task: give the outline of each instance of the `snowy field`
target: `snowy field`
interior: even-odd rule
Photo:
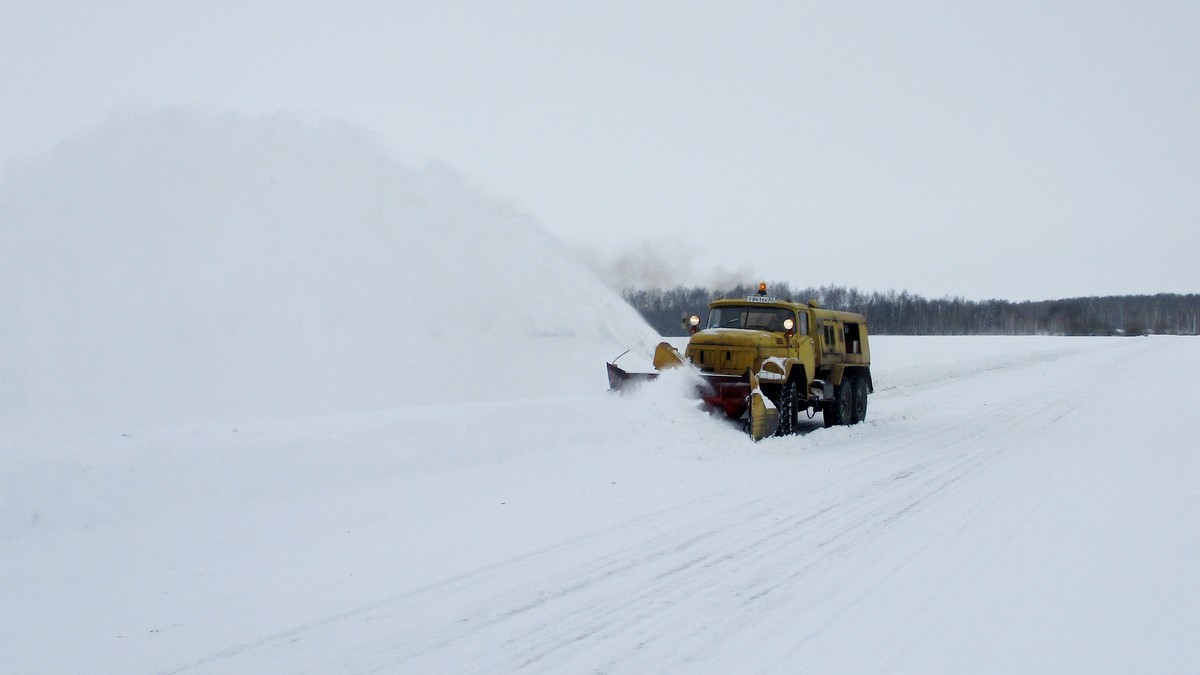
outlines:
[[[626,396],[607,393],[604,362],[632,346],[623,366],[646,354],[656,338],[638,317],[515,206],[486,197],[445,168],[403,168],[354,129],[178,110],[111,122],[69,141],[42,160],[10,170],[0,188],[0,347],[0,673],[986,672],[1193,673],[1200,670],[1200,437],[1192,416],[1200,404],[1200,340],[1187,338],[873,337],[875,392],[865,424],[751,443],[737,430],[698,411],[683,383],[667,377]]]
[[[53,459],[4,463],[1,574],[7,587],[0,625],[5,672],[654,672],[1194,672],[1200,663],[1200,585],[1193,569],[1200,556],[1200,446],[1191,413],[1199,405],[1200,341],[1192,339],[879,338],[874,341],[878,388],[866,424],[753,443],[686,404],[669,381],[623,397],[604,392],[602,361],[568,377],[588,381],[591,392],[286,421],[133,433],[54,447]]]

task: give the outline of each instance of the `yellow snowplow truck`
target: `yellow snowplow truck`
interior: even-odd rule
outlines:
[[[825,426],[856,424],[866,419],[868,394],[873,393],[866,319],[860,314],[821,309],[814,300],[806,304],[771,297],[762,283],[757,294],[741,299],[721,299],[711,303],[703,330],[699,315],[687,319],[691,336],[683,355],[667,342],[659,343],[654,356],[655,370],[680,367],[694,369],[702,381],[697,393],[709,409],[741,422],[754,441],[770,435],[787,435],[797,432],[800,412],[822,413]],[[618,391],[637,381],[655,378],[658,373],[629,373],[612,363],[607,363],[610,388]]]

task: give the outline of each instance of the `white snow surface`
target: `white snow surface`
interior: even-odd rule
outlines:
[[[0,649],[6,672],[940,672],[1194,672],[1200,660],[1200,585],[1193,569],[1200,552],[1200,447],[1191,414],[1199,403],[1200,341],[1184,338],[875,338],[875,383],[868,423],[753,443],[688,402],[685,382],[667,378],[624,397],[602,390],[463,404],[416,406],[328,417],[129,433],[44,447],[42,459],[3,460]],[[533,340],[517,356],[532,363],[542,351]]]
[[[629,346],[643,353],[655,336],[530,221],[439,168],[410,172],[352,128],[176,110],[113,121],[66,144],[39,165],[8,176],[0,198],[5,240],[3,345],[5,430],[0,436],[0,673],[734,672],[1195,672],[1200,662],[1200,438],[1191,416],[1200,403],[1200,341],[1192,338],[871,338],[875,391],[864,425],[823,429],[814,419],[799,436],[754,442],[697,409],[684,374],[672,373],[625,396],[607,393],[603,361]]]

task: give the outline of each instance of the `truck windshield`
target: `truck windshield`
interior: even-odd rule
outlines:
[[[714,308],[710,310],[707,328],[735,328],[751,330],[763,330],[781,332],[785,331],[784,321],[789,318],[795,320],[795,313],[791,310],[783,308],[749,305],[745,306],[727,306]]]

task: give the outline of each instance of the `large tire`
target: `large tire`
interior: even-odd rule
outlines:
[[[780,421],[775,436],[784,436],[796,433],[798,429],[798,410],[799,400],[798,389],[795,381],[789,381],[783,386],[775,403],[779,411]]]
[[[852,423],[853,405],[853,392],[851,379],[844,379],[837,392],[837,400],[841,424],[847,425]]]
[[[852,380],[848,378],[835,388],[834,400],[825,402],[823,410],[823,419],[825,427],[850,424],[853,407],[853,394],[851,384]]]
[[[823,423],[825,428],[829,428],[834,426],[840,424],[839,412],[835,396],[834,400],[822,401],[822,409]]]
[[[868,386],[864,378],[858,377],[853,379],[853,403],[852,424],[855,424],[866,421],[867,413]]]

